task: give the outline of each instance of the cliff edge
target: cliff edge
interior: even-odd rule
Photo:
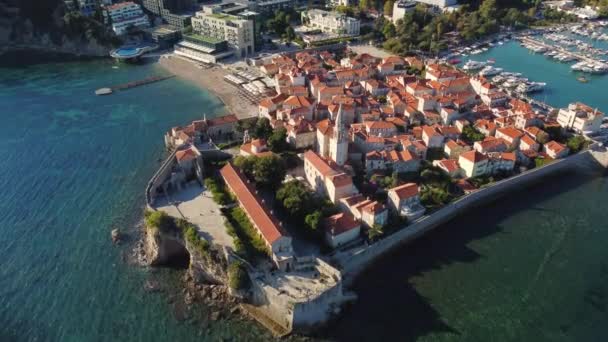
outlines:
[[[25,51],[38,51],[46,53],[60,55],[68,55],[76,57],[97,57],[106,56],[113,47],[120,43],[119,39],[100,22],[96,18],[100,19],[99,15],[88,18],[77,12],[67,12],[63,0],[0,0],[0,57],[7,58],[16,52]]]

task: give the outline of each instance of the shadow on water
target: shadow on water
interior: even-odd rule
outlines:
[[[420,337],[433,333],[446,333],[457,339],[461,333],[449,325],[432,305],[429,299],[419,294],[410,279],[430,271],[446,267],[454,263],[474,263],[484,256],[469,247],[470,242],[505,232],[499,223],[514,213],[524,210],[548,210],[541,208],[536,208],[536,204],[574,189],[591,180],[595,173],[572,172],[545,178],[542,183],[526,187],[498,199],[490,205],[482,206],[447,223],[427,235],[382,258],[359,277],[356,281],[353,289],[359,297],[358,301],[344,312],[322,335],[334,341],[413,341]],[[561,184],[558,186],[547,186],[547,184]]]

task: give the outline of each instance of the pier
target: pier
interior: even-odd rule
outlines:
[[[166,76],[154,76],[150,77],[140,80],[126,83],[110,87],[106,87],[98,89],[95,92],[96,95],[107,95],[111,94],[116,91],[119,91],[128,89],[153,83],[158,82],[175,77],[175,75],[168,75]]]
[[[552,45],[542,42],[542,41],[525,36],[519,37],[519,39],[521,42],[530,44],[545,48],[549,50],[555,50],[562,54],[570,56],[576,58],[581,61],[584,61],[589,63],[598,64],[605,64],[597,60],[587,56],[581,53],[568,50],[561,46],[557,45]]]

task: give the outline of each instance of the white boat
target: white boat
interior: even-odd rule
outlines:
[[[578,62],[580,63],[576,63],[571,66],[571,69],[575,71],[582,71],[583,69],[586,65],[586,63],[582,62]]]
[[[492,82],[496,84],[499,84],[505,81],[505,77],[501,76],[502,75],[498,75],[492,78]]]
[[[529,82],[527,83],[522,83],[517,86],[516,91],[522,93],[529,93],[533,92],[542,91],[546,85],[546,83],[540,82]]]
[[[502,68],[496,68],[491,66],[487,66],[483,68],[479,73],[480,76],[492,76],[500,74],[503,70]]]
[[[470,60],[464,64],[463,69],[466,70],[477,70],[481,69],[487,65],[487,62],[482,62]]]

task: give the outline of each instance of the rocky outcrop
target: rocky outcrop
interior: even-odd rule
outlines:
[[[60,0],[0,0],[0,57],[4,60],[9,60],[16,52],[29,51],[38,51],[50,55],[51,59],[57,55],[80,57],[96,57],[107,56],[112,46],[118,42],[114,36],[104,25],[92,18],[85,18],[76,13],[67,13],[64,2]]]
[[[143,245],[146,263],[152,266],[187,266],[188,278],[197,284],[206,284],[223,285],[228,284],[227,265],[226,257],[223,252],[217,249],[213,246],[203,252],[192,246],[179,234],[173,234],[163,233],[156,229],[146,229]],[[184,258],[188,258],[187,259],[184,265]]]

